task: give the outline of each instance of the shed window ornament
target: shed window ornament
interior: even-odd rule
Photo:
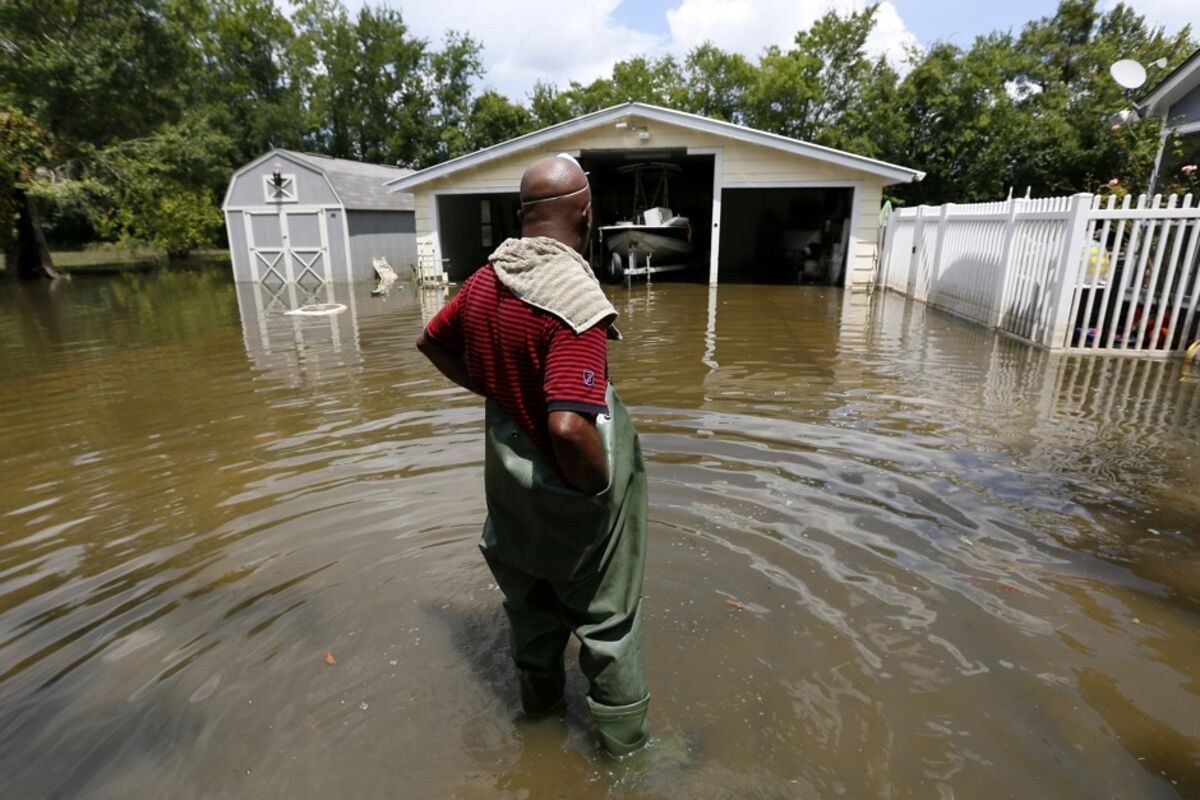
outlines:
[[[277,163],[270,175],[263,176],[265,197],[265,202],[296,202],[295,174],[285,174],[281,172],[281,165]]]

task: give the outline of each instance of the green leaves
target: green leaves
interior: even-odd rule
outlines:
[[[68,239],[92,235],[145,238],[178,252],[220,231],[216,204],[233,168],[277,145],[377,163],[423,167],[627,100],[664,105],[917,167],[929,173],[924,182],[898,189],[905,202],[996,199],[1029,186],[1038,195],[1096,189],[1115,179],[1123,192],[1147,183],[1158,143],[1158,123],[1149,121],[1111,129],[1109,117],[1129,104],[1106,67],[1120,57],[1178,65],[1194,48],[1188,29],[1169,36],[1123,4],[1101,12],[1095,0],[1062,0],[1054,13],[1013,33],[993,33],[963,47],[938,42],[911,54],[902,72],[866,51],[877,9],[826,14],[784,48],[769,48],[752,60],[705,43],[684,56],[644,55],[617,62],[608,77],[561,87],[539,82],[528,97],[516,102],[482,85],[482,45],[465,33],[450,32],[438,43],[412,35],[398,9],[367,2],[351,14],[341,0],[9,0],[0,3],[0,238],[7,234],[14,188],[29,187],[53,236]],[[1171,151],[1164,177],[1181,187],[1194,186],[1196,153]],[[1152,83],[1166,72],[1151,68]]]

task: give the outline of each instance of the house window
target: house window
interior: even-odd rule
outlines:
[[[494,236],[492,223],[491,206],[491,200],[481,200],[480,213],[481,221],[482,247],[487,248],[491,248],[494,244]]]
[[[266,202],[297,202],[294,174],[282,174],[280,184],[277,186],[272,175],[263,175],[264,196]]]

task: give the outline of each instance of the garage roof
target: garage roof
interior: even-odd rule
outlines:
[[[444,177],[526,149],[535,147],[565,136],[604,125],[629,115],[692,129],[751,143],[881,176],[898,183],[920,181],[926,176],[924,172],[847,152],[698,115],[638,102],[629,102],[578,117],[442,163],[406,176],[394,178],[387,183],[392,192],[407,191],[435,179]]]
[[[325,176],[344,208],[348,210],[409,211],[414,210],[414,200],[410,194],[398,194],[388,188],[387,183],[414,173],[411,169],[372,164],[311,153],[304,153],[281,148],[276,148],[247,164],[234,174],[234,178],[267,160],[280,156],[305,164],[320,172]]]

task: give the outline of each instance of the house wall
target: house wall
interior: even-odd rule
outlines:
[[[372,280],[375,275],[371,261],[377,257],[385,257],[401,278],[407,277],[416,263],[415,221],[413,212],[403,211],[352,211],[347,211],[350,239],[350,259],[351,279],[357,281]]]
[[[631,129],[620,130],[610,125],[579,132],[425,184],[415,190],[415,220],[417,245],[423,252],[437,252],[436,194],[440,192],[460,193],[467,192],[516,191],[523,171],[531,162],[545,155],[591,149],[643,150],[651,152],[665,148],[720,149],[721,185],[730,188],[772,185],[833,185],[855,187],[857,216],[847,271],[846,286],[865,286],[870,282],[876,259],[879,210],[884,186],[890,182],[876,175],[802,156],[658,121],[639,119],[636,114],[630,114]],[[652,133],[649,140],[641,140],[631,128],[642,124]]]
[[[1186,95],[1170,107],[1167,118],[1170,125],[1175,126],[1192,123],[1200,122],[1200,85],[1197,85]]]
[[[271,176],[274,170],[274,164],[277,159],[284,164],[282,173],[296,175],[297,195],[295,203],[288,202],[281,205],[336,206],[340,204],[324,175],[310,166],[281,154],[264,160],[246,172],[234,178],[227,200],[227,205],[231,207],[256,206],[272,207],[277,204],[267,202],[263,182],[264,176]]]

